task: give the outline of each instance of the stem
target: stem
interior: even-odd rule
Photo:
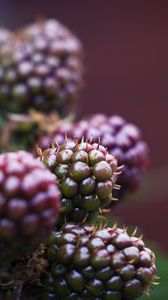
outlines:
[[[18,300],[20,300],[22,295],[23,285],[23,281],[20,281],[17,286],[15,299]]]

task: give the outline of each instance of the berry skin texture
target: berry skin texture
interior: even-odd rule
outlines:
[[[96,143],[80,142],[75,141],[73,142],[67,142],[59,146],[54,146],[44,151],[39,159],[43,161],[56,176],[59,183],[62,194],[62,206],[60,224],[64,223],[66,218],[67,221],[81,222],[88,216],[100,210],[98,209],[105,207],[112,199],[112,191],[115,187],[117,168],[117,161],[113,156],[109,155],[106,149],[102,146]]]
[[[68,115],[71,111],[75,100],[82,85],[83,69],[83,65],[82,61],[83,53],[82,46],[80,40],[69,31],[69,30],[56,20],[47,20],[36,22],[24,28],[15,35],[12,47],[7,47],[6,51],[3,51],[2,62],[0,69],[1,78],[0,85],[0,108],[5,111],[14,113],[25,114],[32,109],[47,113],[55,111],[60,117]],[[1,43],[1,34],[0,36],[0,45]],[[7,100],[12,98],[12,101]]]
[[[84,119],[76,123],[60,124],[52,135],[44,136],[36,143],[43,149],[46,149],[49,145],[56,141],[59,144],[63,143],[66,135],[70,141],[74,139],[74,137],[80,140],[84,137],[89,140],[91,139],[96,142],[100,139],[102,145],[107,148],[109,153],[115,157],[116,157],[119,166],[123,166],[121,174],[118,177],[117,183],[121,186],[120,190],[114,192],[115,197],[122,198],[127,192],[131,192],[137,189],[140,183],[143,172],[148,168],[149,162],[149,150],[147,144],[143,141],[141,133],[139,129],[133,124],[128,123],[126,120],[119,116],[115,116],[108,117],[102,114],[96,114],[88,118]]]
[[[42,295],[45,295],[43,299],[69,299],[83,300],[87,299],[92,300],[96,299],[109,300],[113,299],[118,300],[134,300],[140,296],[149,289],[152,282],[156,276],[155,256],[151,250],[146,248],[142,240],[128,235],[126,231],[115,227],[99,229],[92,226],[80,226],[73,224],[65,224],[61,230],[53,233],[49,241],[47,256],[49,264],[47,276],[44,277],[42,282],[44,290]],[[144,259],[145,255],[149,259]]]
[[[58,217],[60,198],[60,191],[57,185],[55,176],[40,162],[34,159],[32,155],[24,151],[19,151],[15,153],[5,153],[0,155],[0,250],[1,248],[0,258],[3,259],[3,256],[19,257],[30,252],[35,248],[43,241],[47,239],[51,233]]]

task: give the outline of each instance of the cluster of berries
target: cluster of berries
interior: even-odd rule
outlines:
[[[153,252],[145,246],[141,238],[128,234],[126,228],[121,229],[116,226],[110,227],[102,225],[96,226],[90,224],[91,220],[103,213],[104,209],[111,207],[116,195],[121,197],[125,192],[137,188],[141,175],[148,165],[148,147],[142,139],[139,129],[118,116],[95,115],[76,123],[60,123],[51,135],[43,136],[37,141],[38,157],[25,151],[9,152],[0,154],[0,292],[4,300],[6,294],[11,295],[12,299],[31,300],[64,300],[134,300],[149,290],[156,276],[155,256]],[[66,27],[54,20],[37,22],[20,31],[15,35],[3,29],[0,30],[0,108],[3,113],[26,114],[32,109],[45,113],[56,111],[61,118],[70,113],[70,106],[77,94],[82,82],[83,67],[82,62],[82,47],[80,41]]]
[[[2,29],[0,32],[1,60],[0,73],[0,109],[10,112],[25,113],[31,109],[36,109],[40,111],[50,112],[56,110],[59,115],[63,116],[69,113],[69,109],[81,86],[83,69],[82,64],[82,46],[78,38],[73,35],[69,30],[57,21],[53,20],[40,21],[21,30],[12,36],[9,44],[9,33]]]
[[[83,48],[79,39],[67,28],[59,22],[55,20],[50,19],[48,20],[40,20],[31,25],[27,26],[15,33],[10,33],[7,29],[0,28],[0,127],[2,136],[0,144],[1,151],[9,151],[19,149],[24,149],[29,150],[30,145],[38,138],[40,134],[50,127],[50,123],[55,123],[62,118],[68,118],[75,111],[79,92],[83,85],[83,75],[84,71],[83,64]],[[28,142],[24,134],[29,134],[31,137]]]
[[[40,288],[36,282],[34,289],[39,289],[39,296],[35,299],[78,299],[100,299],[109,300],[114,299],[119,300],[126,299],[133,300],[149,289],[151,283],[155,277],[156,270],[154,253],[146,247],[141,239],[127,234],[126,230],[115,227],[111,228],[105,226],[101,228],[87,225],[87,218],[105,207],[113,199],[112,192],[116,185],[116,179],[119,168],[116,159],[100,144],[84,142],[76,140],[49,148],[40,154],[39,158],[35,159],[32,155],[24,151],[19,151],[15,153],[5,153],[0,155],[0,183],[2,188],[0,198],[0,258],[3,264],[7,263],[9,272],[17,268],[17,261],[30,254],[39,247],[41,242],[46,242],[42,258],[46,261],[44,269],[39,274]],[[34,280],[33,276],[29,282],[25,280],[23,290],[23,300],[26,296],[27,286]],[[39,268],[39,263],[32,268]],[[60,216],[58,216],[60,206]]]
[[[143,141],[141,131],[133,124],[127,122],[126,120],[119,116],[114,116],[108,117],[102,114],[96,114],[88,118],[86,118],[76,123],[60,123],[52,134],[45,135],[40,138],[38,142],[39,147],[44,150],[54,143],[63,144],[67,138],[69,141],[73,141],[74,137],[80,140],[84,138],[89,141],[90,140],[96,142],[100,141],[103,146],[107,148],[110,154],[114,156],[117,160],[119,165],[124,167],[123,168],[118,180],[117,184],[122,187],[117,191],[115,191],[115,196],[120,198],[124,196],[128,191],[133,191],[137,189],[140,183],[143,172],[147,169],[149,162],[149,150],[147,144]]]

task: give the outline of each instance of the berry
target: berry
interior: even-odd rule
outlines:
[[[7,84],[5,87],[3,84],[2,85],[4,74],[4,70],[2,66],[3,60],[3,58],[4,54],[8,55],[8,52],[11,47],[13,47],[14,39],[13,41],[13,36],[11,32],[4,28],[0,28],[0,104],[3,99],[1,99],[1,96],[2,94],[7,96],[8,90]],[[12,71],[11,73],[10,71],[7,77],[12,77],[13,75]],[[2,120],[1,121],[2,123]]]
[[[115,227],[99,229],[92,226],[80,226],[73,224],[65,224],[61,230],[53,233],[49,241],[47,253],[48,265],[48,272],[42,280],[44,299],[75,299],[79,300],[84,299],[101,299],[106,300],[111,299],[120,300],[125,299],[134,300],[140,296],[149,289],[150,285],[156,276],[155,257],[151,250],[145,247],[143,242],[139,239],[128,235],[126,231]],[[143,260],[143,256],[148,256],[148,262]]]
[[[2,58],[2,64],[1,68],[2,72],[0,88],[0,108],[15,113],[26,113],[33,109],[44,112],[51,112],[56,111],[60,116],[64,116],[68,114],[81,86],[83,69],[82,64],[82,47],[78,38],[72,34],[69,30],[56,20],[48,20],[37,22],[21,30],[15,38],[15,42],[12,48],[5,52]]]
[[[0,28],[0,58],[1,60],[1,55],[3,55],[3,54],[6,50],[11,44],[13,39],[13,37],[12,33],[8,30],[4,28]]]
[[[119,175],[117,183],[122,186],[119,191],[115,191],[115,195],[118,197],[124,196],[126,192],[134,190],[138,188],[142,174],[147,168],[149,163],[149,150],[147,145],[142,139],[140,130],[134,125],[126,122],[127,121],[119,116],[113,116],[109,117],[100,114],[96,114],[88,119],[85,119],[77,123],[73,124],[62,124],[58,126],[54,134],[47,136],[42,137],[39,141],[38,144],[42,149],[46,149],[51,142],[56,142],[61,144],[65,139],[66,135],[71,142],[76,136],[79,140],[83,138],[91,139],[96,142],[100,139],[102,145],[107,148],[110,154],[116,157],[119,166],[123,165],[122,171],[120,177]]]
[[[49,236],[57,219],[58,215],[60,195],[59,189],[57,185],[55,176],[40,162],[34,159],[32,155],[23,151],[19,151],[15,153],[5,153],[0,155],[0,224],[0,258],[7,257],[20,257],[26,253],[30,252]]]
[[[62,222],[66,220],[70,221],[79,222],[89,215],[99,211],[99,209],[105,207],[112,199],[112,191],[115,186],[117,167],[117,162],[113,156],[109,154],[104,147],[96,143],[80,142],[75,141],[73,142],[66,142],[59,146],[54,146],[44,151],[40,158],[56,176],[62,192]]]

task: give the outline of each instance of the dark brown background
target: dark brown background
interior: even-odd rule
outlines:
[[[79,104],[79,117],[89,113],[102,112],[110,114],[119,113],[142,128],[145,138],[151,147],[152,165],[152,170],[146,177],[139,193],[135,195],[131,202],[126,202],[113,211],[115,216],[119,216],[124,223],[141,226],[147,237],[160,242],[163,249],[168,250],[167,230],[168,226],[168,186],[166,181],[168,176],[168,72],[168,1],[142,1],[85,0],[47,0],[30,1],[16,0],[0,0],[0,25],[14,29],[31,21],[38,16],[55,17],[68,26],[82,39],[86,51],[87,85],[81,96]],[[142,200],[136,203],[135,199]]]

